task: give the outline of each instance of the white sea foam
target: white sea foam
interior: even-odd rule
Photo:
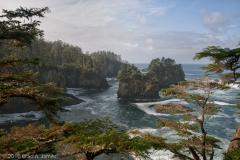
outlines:
[[[78,95],[83,93],[87,90],[80,88],[67,88],[67,93],[71,94],[75,96],[79,96]]]
[[[170,114],[157,113],[155,109],[151,107],[141,106],[139,106],[137,107],[146,113],[150,115],[163,116],[169,116]]]
[[[107,76],[106,80],[109,81],[113,80],[111,79],[113,78],[108,78]]]
[[[152,152],[150,156],[151,160],[178,160],[177,158],[173,158],[173,153],[167,150],[157,150],[159,151],[150,150],[150,152]]]
[[[228,86],[232,89],[240,89],[240,88],[239,84],[230,84],[226,85]]]
[[[227,86],[228,86],[232,89],[240,89],[240,85],[239,84],[231,83],[232,84],[227,84]],[[222,81],[220,80],[216,83],[221,84],[222,84]],[[217,82],[215,80],[211,80],[211,82]]]
[[[105,95],[100,97],[105,101],[110,101],[118,99],[117,98],[117,94],[112,94],[114,95]]]
[[[22,120],[37,120],[44,116],[43,112],[41,111],[30,111],[32,112],[19,113],[5,114],[1,114],[0,120],[0,124],[3,123],[16,122]],[[29,115],[33,115],[31,116],[29,118]]]
[[[231,118],[230,116],[224,113],[221,112],[217,113],[218,114],[211,116],[214,118],[218,117]]]
[[[214,101],[215,104],[222,105],[234,105],[236,104],[225,103],[227,102]]]
[[[157,104],[162,104],[175,103],[188,104],[188,103],[180,99],[173,98],[175,99],[163,100],[165,101],[151,102],[136,103],[132,103],[134,104],[140,109],[146,113],[151,115],[162,116],[169,116],[170,114],[156,112],[156,110],[154,108],[150,107],[149,106]]]
[[[180,99],[173,98],[173,99],[166,100],[162,101],[152,102],[147,102],[137,103],[133,103],[136,104],[138,106],[149,106],[157,104],[163,104],[174,103],[178,102],[177,103],[187,104],[188,103]]]

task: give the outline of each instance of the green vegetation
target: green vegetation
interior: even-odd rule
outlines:
[[[31,125],[24,127],[13,127],[10,132],[6,132],[0,128],[0,157],[6,159],[6,155],[13,153],[28,155],[32,155],[42,153],[53,153],[62,156],[74,155],[79,158],[89,160],[103,153],[107,154],[114,153],[124,153],[138,157],[148,157],[150,153],[150,149],[159,150],[163,149],[171,151],[176,158],[183,159],[196,160],[201,159],[205,160],[214,158],[215,153],[214,149],[219,148],[218,144],[219,140],[206,134],[205,124],[210,117],[220,111],[211,100],[211,95],[216,88],[224,88],[221,84],[210,82],[209,79],[198,79],[200,80],[186,81],[162,90],[163,96],[173,96],[182,99],[199,107],[198,112],[177,104],[159,105],[154,107],[159,111],[170,112],[173,114],[182,113],[183,121],[175,121],[160,117],[157,121],[159,126],[173,128],[181,138],[175,143],[166,143],[164,138],[148,134],[144,134],[136,130],[131,132],[122,131],[107,118],[92,120],[88,120],[78,123],[67,122],[59,124],[51,123],[50,129],[43,126]],[[2,21],[0,21],[0,43],[1,47],[0,68],[0,107],[7,103],[12,99],[18,97],[22,97],[31,101],[37,105],[39,109],[44,111],[50,122],[54,122],[54,118],[58,111],[67,111],[63,108],[58,105],[67,99],[56,97],[61,94],[61,89],[52,83],[40,84],[36,79],[37,74],[36,69],[47,67],[57,67],[65,69],[81,69],[85,72],[90,71],[97,72],[107,76],[108,67],[117,62],[116,68],[120,66],[122,62],[121,57],[109,51],[101,51],[95,52],[90,55],[82,52],[81,48],[70,45],[61,41],[52,42],[48,42],[43,39],[43,31],[36,27],[40,25],[40,21],[32,20],[35,16],[44,18],[44,14],[51,11],[47,8],[31,8],[29,9],[21,7],[15,11],[11,11],[3,10]],[[235,49],[222,49],[219,47],[209,47],[202,52],[197,53],[194,59],[199,59],[208,57],[214,62],[203,68],[208,72],[221,73],[225,70],[232,72],[227,74],[222,74],[223,86],[225,83],[236,82],[240,74],[236,71],[239,67],[239,48]],[[161,60],[158,58],[153,60],[149,66],[147,75],[143,75],[135,66],[127,63],[123,64],[117,78],[121,81],[127,81],[133,79],[143,79],[151,83],[158,83],[160,84],[168,79],[173,79],[173,74],[181,72],[172,59],[163,57]],[[235,159],[239,158],[239,147],[233,152],[226,153],[225,159]],[[179,74],[180,79],[184,78],[184,73]],[[18,18],[24,19],[26,22],[19,21]],[[146,91],[151,89],[148,85]],[[132,138],[130,134],[134,135]]]
[[[166,58],[165,60],[165,57],[162,57],[161,61],[159,58],[153,59],[148,67],[148,71],[151,72],[156,72],[159,67],[164,67],[171,66],[175,65],[175,60],[170,58]]]
[[[183,113],[183,121],[181,122],[179,121],[169,120],[165,118],[159,118],[158,121],[159,126],[168,127],[176,131],[181,138],[178,141],[175,145],[181,148],[176,149],[171,147],[169,151],[173,152],[176,157],[180,158],[193,159],[197,159],[195,160],[201,159],[205,160],[209,158],[210,159],[214,159],[214,148],[221,148],[216,144],[220,141],[213,137],[207,136],[207,132],[205,128],[205,124],[210,117],[215,114],[219,112],[220,110],[214,106],[214,102],[210,100],[210,96],[213,92],[213,91],[217,86],[216,84],[211,82],[207,79],[201,79],[197,80],[181,82],[177,85],[172,85],[172,87],[167,89],[162,89],[161,91],[164,96],[174,96],[180,99],[183,99],[190,103],[192,103],[200,108],[194,112],[190,110],[186,110],[187,109],[179,104],[171,104],[173,108],[173,114],[179,113]],[[166,109],[162,108],[162,110],[170,111],[167,107]],[[191,153],[193,158],[187,155]],[[193,92],[197,90],[199,92]],[[185,110],[188,112],[183,111]]]
[[[13,48],[8,48],[4,45],[0,50],[3,55],[7,55],[11,52],[17,52],[16,57],[20,59],[38,59],[40,63],[34,67],[27,67],[39,72],[39,69],[44,69],[50,67],[56,67],[60,69],[68,69],[75,70],[73,69],[89,70],[93,70],[97,73],[101,74],[105,77],[112,76],[116,76],[117,72],[119,71],[121,66],[123,62],[121,56],[117,55],[110,51],[102,51],[94,52],[90,54],[86,53],[85,55],[80,47],[71,45],[60,40],[52,42],[44,40],[43,37],[38,37],[28,46],[22,46],[22,49],[17,51]],[[6,53],[7,48],[10,50]]]
[[[240,48],[231,49],[227,48],[222,48],[218,46],[210,46],[206,48],[201,52],[197,53],[196,54],[193,59],[199,60],[200,59],[205,58],[209,58],[212,62],[212,63],[208,65],[203,67],[202,69],[206,70],[206,74],[212,73],[219,74],[220,77],[222,82],[221,87],[223,89],[230,89],[228,88],[230,87],[225,85],[231,83],[239,84],[238,80],[240,76],[240,74],[238,70],[240,67],[239,59],[240,57]],[[231,140],[230,145],[232,149],[228,151],[225,155],[225,159],[239,159],[239,152],[240,148],[239,141],[238,137],[234,137],[233,140]],[[237,108],[240,108],[240,104],[239,101],[236,105]],[[232,141],[237,141],[238,142],[234,144]],[[238,100],[240,99],[239,96],[240,94],[238,94]],[[226,71],[229,73],[224,73],[224,71]],[[236,113],[240,114],[240,111]],[[237,135],[239,134],[238,132]]]
[[[159,58],[153,59],[148,67],[146,75],[142,74],[141,73],[139,69],[132,64],[124,63],[126,64],[122,65],[121,69],[117,77],[120,81],[124,80],[135,79],[133,78],[140,79],[147,79],[147,81],[155,83],[160,83],[163,81],[165,81],[166,77],[169,77],[173,79],[173,81],[177,78],[175,78],[179,73],[178,74],[179,70],[177,66],[175,69],[176,64],[174,59],[162,57],[161,61]],[[184,72],[183,74],[183,80],[184,78]]]
[[[0,153],[1,159],[8,159],[8,155],[13,153],[17,155],[33,155],[41,153],[56,153],[61,150],[61,156],[67,156],[69,148],[71,155],[81,154],[87,159],[92,159],[102,153],[125,153],[134,155],[138,157],[147,157],[149,153],[149,149],[162,149],[164,146],[164,138],[153,136],[149,134],[143,134],[140,136],[131,137],[128,133],[118,130],[116,126],[107,118],[100,120],[92,120],[79,123],[52,123],[58,111],[67,111],[58,105],[66,99],[53,96],[61,94],[61,89],[52,83],[43,84],[39,84],[36,79],[37,73],[33,71],[37,68],[46,66],[51,67],[61,66],[69,68],[79,67],[85,70],[91,69],[95,66],[99,65],[103,60],[98,60],[101,54],[105,55],[105,53],[94,53],[96,63],[94,63],[89,55],[82,55],[80,50],[59,41],[50,46],[49,43],[40,38],[43,34],[43,31],[36,28],[41,22],[32,19],[36,16],[44,17],[44,13],[50,12],[48,8],[21,8],[14,11],[3,10],[4,15],[0,17],[5,19],[0,22],[1,33],[0,37],[1,47],[0,70],[0,105],[1,107],[15,97],[20,97],[28,99],[38,106],[39,110],[43,110],[52,126],[48,129],[44,126],[30,125],[26,127],[13,127],[11,131],[7,132],[0,130]],[[107,52],[106,55],[107,56],[118,61],[121,60],[119,56],[115,56],[112,52]],[[73,50],[70,56],[65,53],[63,50]],[[33,45],[31,49],[27,48],[26,45],[30,45],[33,41]],[[17,18],[24,19],[26,22],[18,21]],[[107,63],[107,58],[104,58],[103,61]],[[52,52],[47,52],[49,48]],[[42,54],[46,52],[51,54]],[[44,60],[40,62],[39,59]]]
[[[165,112],[173,114],[180,114],[178,113],[185,114],[186,112],[190,112],[194,111],[190,108],[185,106],[183,106],[179,104],[158,104],[154,106],[154,109],[160,112]]]
[[[137,67],[132,64],[124,63],[121,68],[121,69],[118,74],[117,79],[121,81],[123,81],[137,78],[141,79],[142,76],[140,71]]]
[[[121,56],[119,55],[117,55],[110,51],[98,51],[90,54],[90,56],[93,62],[93,68],[98,71],[98,72],[106,77],[116,77],[118,72],[120,69],[122,64],[127,62],[122,61]],[[109,69],[110,68],[112,69]]]
[[[72,123],[68,123],[65,125],[68,131],[64,140],[59,143],[57,147],[62,147],[63,149],[64,156],[80,153],[84,154],[87,159],[92,159],[97,156],[103,153],[107,154],[112,153],[124,153],[131,154],[138,157],[147,157],[149,153],[148,150],[152,148],[157,149],[162,149],[164,146],[164,139],[160,137],[156,137],[149,134],[145,134],[140,137],[138,136],[131,138],[129,134],[125,132],[118,130],[117,126],[112,123],[108,118],[103,118],[105,119],[99,120],[99,119],[81,122],[76,124]]]
[[[147,78],[148,77],[153,81],[158,81],[160,88],[166,88],[170,86],[172,84],[176,84],[177,82],[182,81],[185,79],[185,75],[180,64],[176,64],[174,59],[162,57],[161,61],[159,58],[157,58],[152,60],[148,68]]]
[[[240,74],[236,71],[240,68],[239,63],[239,54],[240,48],[232,49],[227,48],[223,49],[220,47],[211,46],[206,48],[201,52],[197,53],[196,54],[193,59],[198,60],[204,58],[209,58],[214,62],[206,66],[202,67],[202,69],[206,70],[206,76],[212,75],[208,73],[216,73],[220,75],[222,83],[211,82],[208,78],[189,81],[181,82],[177,85],[174,85],[170,88],[161,90],[164,96],[174,96],[180,99],[183,99],[199,107],[198,112],[186,111],[184,106],[182,106],[179,104],[157,105],[154,108],[158,110],[164,112],[171,112],[172,114],[181,113],[183,114],[183,121],[172,121],[162,117],[158,119],[159,126],[168,127],[176,131],[181,138],[179,139],[178,143],[173,145],[178,147],[168,148],[175,156],[181,159],[192,159],[196,160],[203,159],[203,160],[210,159],[210,160],[214,159],[215,149],[220,148],[217,144],[219,140],[213,137],[207,136],[207,132],[205,128],[208,118],[220,111],[220,109],[215,107],[214,103],[211,99],[211,94],[213,94],[215,89],[229,89],[229,86],[226,86],[226,84],[233,83],[238,83],[236,82]],[[239,159],[239,144],[235,145],[236,146],[231,146],[235,149],[226,153],[224,159]],[[152,66],[161,66],[159,59],[154,61]],[[231,73],[222,73],[225,71],[229,71]],[[189,158],[189,152],[193,156]],[[149,68],[154,71],[154,67]],[[239,139],[235,137],[236,138],[231,141]]]
[[[225,153],[224,156],[224,160],[240,160],[240,147],[237,148],[233,151]]]
[[[48,129],[43,126],[30,125],[22,128],[14,127],[11,132],[3,134],[0,138],[0,157],[7,159],[5,156],[10,153],[15,153],[27,155],[34,155],[40,153],[57,153],[57,151],[62,151],[58,154],[63,157],[73,155],[77,157],[81,156],[81,159],[93,160],[97,156],[103,153],[107,154],[114,153],[125,153],[139,157],[148,157],[150,149],[154,149],[159,150],[165,147],[164,139],[160,137],[154,136],[150,134],[143,134],[140,136],[134,136],[132,139],[129,134],[125,132],[120,130],[107,117],[100,120],[101,119],[91,120],[86,120],[80,123],[76,123],[68,122],[60,126],[52,125],[50,129]]]
[[[39,84],[36,78],[37,73],[29,70],[27,71],[24,70],[24,65],[32,65],[38,63],[38,59],[22,59],[10,53],[1,54],[6,56],[1,57],[0,62],[0,107],[7,103],[12,99],[18,97],[22,97],[32,101],[37,105],[39,110],[43,110],[49,120],[53,121],[53,116],[57,116],[57,111],[67,111],[61,107],[59,107],[59,104],[67,99],[61,98],[51,98],[50,95],[58,95],[62,92],[60,88],[56,87],[56,85],[52,83],[44,84]],[[40,21],[33,20],[32,17],[44,17],[44,13],[50,12],[49,7],[41,8],[33,8],[27,9],[21,7],[15,11],[11,11],[3,10],[4,14],[0,16],[3,20],[0,23],[1,34],[0,36],[1,48],[11,48],[20,49],[27,45],[30,45],[35,38],[43,35],[43,31],[35,27],[40,26]],[[25,19],[25,23],[23,23],[19,20],[17,18]]]
[[[206,73],[212,72],[213,73],[218,73],[224,83],[235,83],[240,76],[240,75],[237,71],[240,67],[239,61],[240,55],[239,56],[240,50],[240,48],[231,49],[227,48],[223,48],[214,46],[210,46],[206,48],[201,52],[197,53],[196,54],[193,59],[196,60],[198,60],[204,58],[209,58],[209,59],[214,62],[204,67],[201,69],[206,70]],[[223,71],[230,71],[230,73],[227,73],[221,74],[219,73],[223,73]]]

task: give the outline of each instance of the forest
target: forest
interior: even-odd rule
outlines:
[[[59,112],[69,112],[63,107],[58,105],[68,99],[61,97],[63,89],[58,87],[55,83],[51,82],[43,84],[39,82],[37,77],[39,69],[53,66],[62,69],[80,69],[86,71],[93,71],[106,77],[115,75],[108,73],[110,64],[116,64],[115,68],[122,69],[118,75],[118,79],[123,80],[142,75],[135,66],[127,64],[121,57],[110,51],[99,51],[91,53],[83,53],[81,48],[67,44],[59,40],[54,42],[50,42],[43,39],[44,31],[37,28],[41,22],[33,19],[36,17],[44,18],[46,14],[50,12],[49,7],[39,8],[24,8],[20,7],[14,11],[3,10],[3,15],[0,16],[0,43],[1,47],[0,66],[0,108],[8,103],[13,99],[17,97],[21,97],[29,100],[41,110],[43,111],[47,118],[49,123],[50,128],[43,125],[31,124],[24,127],[15,126],[10,131],[0,130],[0,157],[3,159],[22,159],[43,154],[50,154],[59,156],[59,158],[69,156],[74,159],[84,159],[91,160],[103,153],[108,154],[118,153],[124,156],[128,155],[132,155],[138,158],[148,158],[151,150],[167,150],[173,153],[173,157],[180,159],[199,160],[214,159],[215,149],[222,148],[217,144],[220,140],[207,134],[205,127],[208,118],[214,115],[220,111],[209,98],[214,89],[228,89],[227,84],[232,83],[236,83],[240,75],[237,71],[240,68],[239,63],[239,56],[240,48],[232,49],[211,46],[196,54],[194,59],[210,58],[212,63],[207,66],[203,67],[207,74],[215,73],[222,73],[222,83],[213,82],[206,78],[189,81],[183,81],[166,89],[161,89],[162,95],[176,97],[185,100],[198,106],[200,110],[197,114],[191,110],[182,105],[177,104],[154,106],[160,111],[173,113],[173,115],[181,113],[184,123],[160,117],[157,121],[158,127],[168,127],[176,131],[181,138],[176,142],[168,142],[165,138],[147,133],[142,133],[137,130],[129,131],[122,130],[117,126],[107,117],[102,119],[86,120],[78,123],[72,122],[60,122],[56,120]],[[173,59],[154,59],[148,69],[151,74],[156,74],[156,67],[171,65],[175,63]],[[235,149],[226,153],[224,159],[239,159],[240,147],[236,145]],[[153,76],[151,82],[162,77]],[[230,73],[223,73],[224,70],[230,71]],[[200,89],[202,92],[192,92]],[[18,19],[25,19],[24,23]],[[238,140],[237,136],[233,141]]]

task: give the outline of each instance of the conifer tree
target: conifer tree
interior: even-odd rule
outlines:
[[[61,89],[56,87],[56,85],[52,83],[42,85],[37,82],[36,78],[37,74],[29,70],[25,70],[24,65],[32,64],[33,65],[38,63],[38,59],[20,59],[15,55],[17,50],[29,45],[38,37],[43,36],[43,31],[37,28],[41,22],[32,18],[37,17],[43,18],[45,13],[49,13],[50,11],[48,7],[40,8],[25,8],[21,7],[13,11],[3,10],[3,15],[0,16],[0,42],[1,48],[8,46],[9,48],[13,48],[13,54],[9,53],[0,53],[3,55],[0,59],[0,107],[7,103],[11,100],[17,97],[20,97],[28,99],[37,105],[39,110],[43,110],[49,120],[54,120],[53,116],[56,116],[58,111],[67,111],[61,107],[59,107],[59,103],[65,101],[65,98],[50,97],[54,95],[58,95],[61,93]]]
[[[220,148],[216,143],[221,141],[213,137],[206,135],[208,134],[205,125],[210,117],[220,111],[220,108],[215,107],[214,103],[211,99],[210,95],[213,93],[213,89],[217,88],[219,84],[212,82],[207,78],[195,80],[179,82],[178,86],[173,84],[171,88],[161,90],[164,96],[174,96],[180,99],[182,99],[197,106],[198,108],[197,110],[193,110],[184,106],[177,104],[159,105],[155,106],[156,109],[162,111],[169,112],[173,114],[183,114],[183,119],[180,121],[170,120],[166,118],[159,118],[158,121],[159,126],[168,127],[176,131],[179,136],[181,137],[177,143],[169,143],[167,149],[173,153],[175,157],[182,159],[197,160],[208,160],[206,159],[213,160],[215,152],[214,149],[216,148]],[[192,155],[190,157],[189,153]]]
[[[193,59],[195,60],[199,60],[203,58],[208,58],[208,59],[213,62],[201,68],[205,70],[207,75],[211,74],[210,75],[214,73],[219,75],[221,79],[221,88],[224,89],[229,89],[231,83],[234,84],[239,84],[238,79],[239,81],[240,75],[239,69],[240,67],[240,62],[239,64],[240,56],[240,48],[236,48],[232,49],[228,48],[222,48],[218,46],[210,46],[206,48],[201,52],[197,53],[196,54]],[[240,147],[240,145],[236,146],[235,145],[235,150],[231,152],[227,152],[225,155],[224,159],[228,160],[239,159],[240,157],[239,153]],[[235,138],[230,141],[239,141],[239,138]],[[240,103],[238,102],[236,105],[237,108],[240,108]],[[239,99],[240,94],[237,95],[237,99],[239,100],[240,98]],[[240,114],[239,110],[236,114]]]

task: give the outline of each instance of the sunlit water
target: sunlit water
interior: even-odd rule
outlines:
[[[106,90],[97,91],[95,90],[88,90],[73,88],[68,88],[67,91],[77,97],[86,101],[77,105],[68,106],[65,108],[72,112],[60,113],[60,121],[68,121],[79,122],[85,119],[101,118],[107,116],[121,128],[127,130],[136,128],[144,132],[149,132],[156,135],[160,135],[167,138],[170,142],[177,139],[175,132],[166,128],[161,128],[156,125],[156,119],[160,117],[165,117],[171,119],[175,119],[180,116],[174,117],[165,113],[157,113],[151,106],[157,103],[167,103],[171,102],[180,103],[197,110],[196,106],[187,103],[178,99],[173,99],[156,102],[139,102],[121,101],[117,99],[118,81],[114,78],[107,78],[108,82],[112,87]],[[217,114],[207,121],[206,128],[208,134],[218,138],[223,142],[219,144],[223,149],[217,151],[215,159],[221,159],[223,151],[225,152],[238,124],[240,121],[240,116],[233,113],[236,112],[235,106],[230,102],[236,102],[235,98],[239,90],[235,87],[231,87],[233,88],[227,91],[217,90],[212,96],[212,100],[215,101],[216,106],[221,107],[222,112]],[[6,124],[15,122],[22,123],[29,123],[44,116],[41,112],[30,112],[36,115],[35,119],[28,119],[19,116],[24,113],[18,113],[9,115],[5,114],[0,116],[0,124]],[[202,65],[183,65],[183,69],[187,80],[203,77],[204,72],[198,68]],[[171,152],[154,151],[152,155],[150,156],[152,160],[160,160],[171,159]],[[136,66],[142,69],[148,66],[148,64],[136,64]],[[216,75],[211,78],[214,79],[219,79]]]

